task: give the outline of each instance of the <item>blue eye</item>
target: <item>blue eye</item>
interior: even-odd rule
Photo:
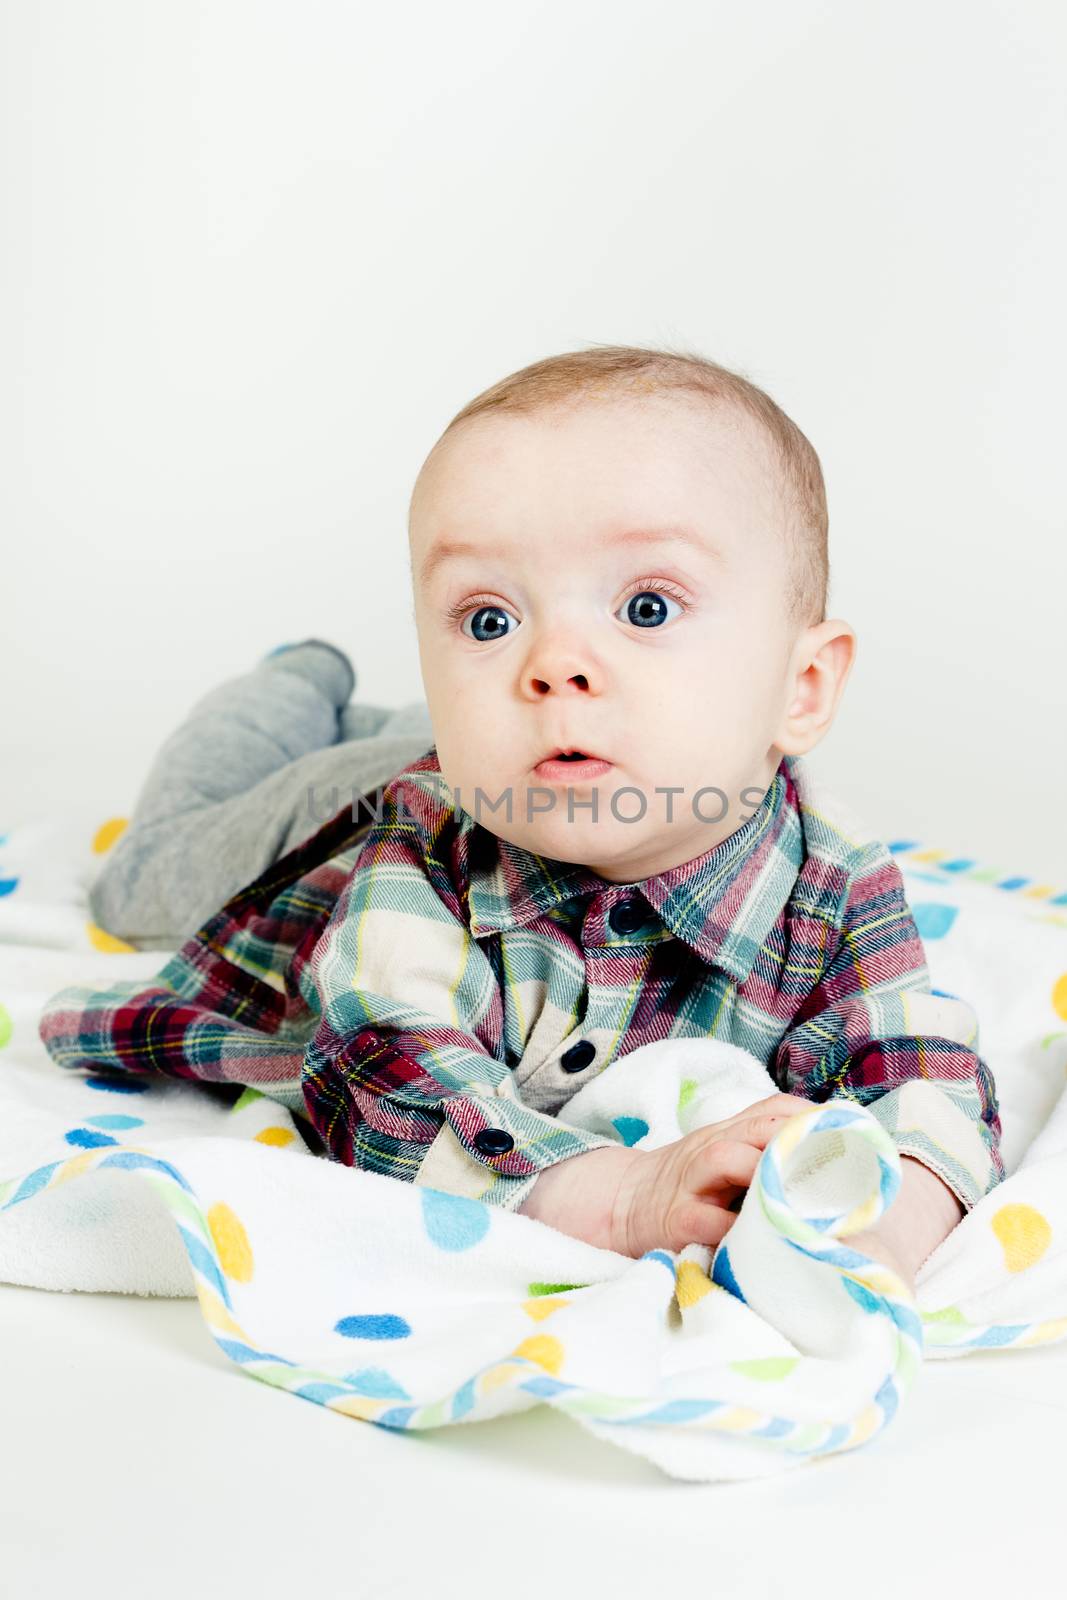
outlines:
[[[477,608],[468,614],[461,623],[461,631],[478,642],[488,642],[505,636],[508,631],[505,620],[512,616],[501,607],[496,605],[486,605]]]
[[[647,589],[631,595],[620,610],[625,609],[626,615],[624,619],[642,628],[654,627],[670,619],[666,609],[666,605],[673,605],[679,614],[683,609],[678,602],[670,598],[661,591]]]

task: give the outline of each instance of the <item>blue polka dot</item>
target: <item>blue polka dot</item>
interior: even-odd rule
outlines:
[[[727,1249],[724,1243],[719,1245],[714,1258],[711,1277],[713,1282],[747,1305],[747,1303],[733,1272]]]
[[[364,1368],[344,1376],[343,1381],[358,1393],[369,1397],[408,1400],[412,1397],[384,1368]]]
[[[406,1407],[395,1407],[386,1412],[382,1413],[374,1419],[376,1424],[387,1427],[402,1429],[407,1427],[410,1418],[414,1415],[417,1408],[413,1406]]]
[[[920,902],[912,908],[915,923],[921,938],[928,939],[937,939],[945,936],[953,925],[958,915],[958,907],[935,902]]]
[[[321,1405],[328,1405],[333,1399],[347,1395],[348,1391],[345,1386],[327,1382],[311,1382],[300,1386],[291,1392],[300,1397]]]
[[[346,1337],[364,1339],[396,1339],[408,1337],[411,1333],[411,1327],[403,1317],[390,1314],[367,1314],[344,1317],[335,1324],[335,1331]]]
[[[864,1286],[851,1278],[843,1276],[840,1280],[845,1290],[862,1309],[870,1314],[876,1314],[883,1309],[882,1297],[875,1295]]]
[[[0,879],[0,897],[6,896],[12,894],[16,889],[20,881],[17,877]]]
[[[679,1398],[664,1403],[652,1411],[643,1413],[640,1418],[641,1425],[650,1424],[671,1424],[682,1423],[705,1415],[722,1407],[724,1402],[711,1399]]]
[[[637,1117],[621,1116],[613,1119],[613,1126],[618,1130],[623,1143],[627,1146],[632,1146],[649,1132],[649,1125],[644,1119]]]
[[[92,1076],[85,1079],[87,1086],[96,1090],[126,1094],[138,1094],[146,1092],[148,1087],[146,1083],[131,1079],[120,1079],[101,1076]]]
[[[31,1196],[47,1186],[51,1178],[61,1164],[56,1162],[35,1170],[24,1179],[17,1190],[8,1203],[10,1207]]]
[[[488,1207],[479,1201],[426,1187],[420,1190],[424,1224],[430,1240],[442,1250],[459,1251],[471,1248],[482,1240],[489,1231],[490,1221]]]
[[[475,1378],[466,1381],[456,1392],[453,1398],[451,1412],[453,1420],[457,1420],[473,1409],[476,1397],[475,1388]]]
[[[764,1426],[754,1431],[753,1437],[769,1438],[786,1437],[792,1430],[794,1425],[784,1418],[774,1417]],[[848,1426],[843,1426],[840,1430],[842,1438],[846,1437],[851,1430]]]
[[[1021,1334],[1027,1330],[1027,1325],[1001,1325],[992,1327],[975,1339],[966,1341],[962,1348],[998,1347],[1010,1344]]]
[[[88,1149],[97,1147],[114,1145],[118,1142],[108,1134],[96,1132],[86,1128],[76,1128],[66,1132],[64,1136],[68,1143]]]
[[[191,1186],[178,1170],[169,1162],[133,1150],[117,1149],[116,1153],[105,1158],[100,1167],[113,1167],[126,1170],[145,1170],[162,1172],[170,1177],[189,1193],[193,1193]]]
[[[125,1130],[144,1125],[143,1118],[115,1113],[113,1114],[104,1114],[86,1119],[91,1126],[99,1129]]]
[[[899,1398],[896,1386],[891,1377],[886,1379],[874,1397],[876,1403],[881,1406],[885,1414],[885,1423],[891,1421],[899,1407]]]

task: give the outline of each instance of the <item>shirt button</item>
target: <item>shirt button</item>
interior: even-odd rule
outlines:
[[[514,1145],[514,1140],[511,1135],[502,1129],[494,1128],[488,1128],[480,1131],[474,1136],[473,1143],[480,1152],[487,1155],[496,1155],[503,1154],[511,1150]]]
[[[595,1058],[596,1048],[589,1040],[581,1040],[564,1052],[560,1059],[560,1064],[564,1071],[571,1073],[581,1071]]]
[[[646,921],[646,913],[637,897],[619,901],[609,912],[608,919],[610,926],[617,934],[628,934],[634,932]]]

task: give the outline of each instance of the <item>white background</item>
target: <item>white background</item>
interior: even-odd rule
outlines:
[[[682,343],[743,372],[778,399],[820,451],[831,505],[832,614],[858,629],[859,653],[837,723],[810,761],[886,839],[908,837],[1067,889],[1064,456],[1066,22],[1057,1],[838,0],[383,4],[8,0],[0,9],[0,654],[0,830],[90,792],[127,813],[155,749],[197,697],[281,642],[315,634],[347,647],[359,672],[358,697],[395,705],[422,696],[404,547],[407,498],[421,460],[453,413],[480,389],[528,361],[593,342]]]

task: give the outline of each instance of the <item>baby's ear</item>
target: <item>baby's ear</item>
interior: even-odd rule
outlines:
[[[831,726],[855,657],[857,642],[855,630],[843,619],[831,619],[805,629],[799,637],[791,657],[786,688],[786,705],[775,746],[786,754],[803,755],[812,749],[825,735]]]

